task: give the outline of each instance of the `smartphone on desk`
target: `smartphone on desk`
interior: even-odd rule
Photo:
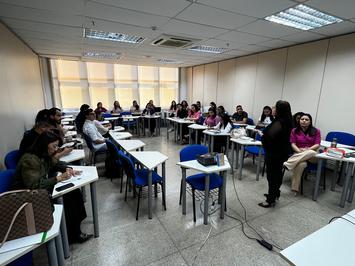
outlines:
[[[58,192],[59,192],[74,186],[74,184],[72,183],[68,183],[66,184],[56,188],[55,190]]]

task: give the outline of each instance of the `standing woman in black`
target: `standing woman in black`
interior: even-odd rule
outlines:
[[[290,135],[292,127],[292,116],[290,104],[286,101],[279,100],[276,104],[276,114],[275,118],[271,124],[265,128],[263,132],[262,141],[263,147],[265,151],[265,158],[267,170],[268,190],[268,194],[264,194],[266,197],[266,202],[259,203],[258,205],[265,208],[274,207],[276,198],[280,198],[280,188],[282,184],[282,174],[283,164],[288,158],[291,151],[290,140]]]

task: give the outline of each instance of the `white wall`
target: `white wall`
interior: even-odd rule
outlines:
[[[352,112],[355,95],[355,34],[351,34],[333,38],[252,55],[195,67],[192,67],[192,82],[186,87],[192,97],[191,101],[196,102],[203,94],[204,104],[211,101],[216,101],[217,105],[224,105],[228,112],[233,113],[237,104],[241,104],[255,121],[260,116],[264,105],[274,105],[277,100],[282,99],[289,101],[293,112],[303,111],[309,113],[313,116],[315,125],[321,129],[323,138],[330,130],[345,131],[355,134],[355,126]]]
[[[44,98],[42,89],[39,62],[38,57],[23,43],[2,24],[0,22],[0,34],[1,38],[0,45],[0,123],[0,169],[3,165],[3,159],[5,154],[10,150],[17,149],[25,129],[31,128],[37,111],[44,108]]]

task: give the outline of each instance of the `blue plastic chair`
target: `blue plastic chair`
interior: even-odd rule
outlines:
[[[134,127],[136,125],[136,121],[132,120],[128,120],[124,121],[124,119],[122,122],[123,126],[128,127],[126,128]],[[120,115],[123,116],[128,115],[132,115],[132,113],[128,111],[123,111],[125,112],[121,112]]]
[[[248,118],[247,120],[247,124],[250,125],[254,125],[254,122],[252,118]]]
[[[4,161],[5,165],[7,169],[16,169],[17,164],[20,158],[20,154],[19,150],[13,150],[6,154]]]
[[[337,139],[337,143],[343,144],[346,145],[355,146],[355,136],[351,134],[350,133],[333,131],[334,132],[328,132],[326,136],[326,141],[332,141],[334,137],[335,138]]]
[[[195,194],[195,190],[204,191],[205,189],[205,180],[206,174],[202,173],[201,174],[197,174],[186,177],[186,182],[190,185],[192,193],[193,205],[193,219],[196,223],[196,217]],[[190,145],[184,148],[180,152],[180,161],[182,162],[186,161],[195,160],[197,156],[208,153],[208,148],[202,145],[198,145]],[[217,188],[221,188],[223,182],[222,177],[214,173],[210,175],[210,180],[209,191],[213,190]],[[180,195],[180,199],[179,203],[181,206],[182,190],[182,181],[181,179]]]
[[[8,169],[10,170],[5,170],[0,172],[0,193],[3,193],[9,191],[11,186],[12,181],[15,174],[15,170],[13,169]],[[32,265],[32,252],[30,252],[10,263],[9,265],[14,266],[28,266]]]
[[[255,162],[255,156],[257,156],[259,155],[259,151],[261,148],[261,156],[265,156],[265,152],[263,147],[259,146],[246,146],[245,149],[245,151],[252,155],[253,155],[253,165]],[[264,176],[265,168],[265,161],[264,159],[264,163],[262,171],[262,176]],[[256,140],[261,140],[261,138],[259,134],[256,134]]]
[[[125,193],[125,201],[127,201],[127,189],[129,181],[132,180],[133,184],[134,192],[137,187],[139,189],[138,194],[138,198],[136,214],[136,220],[138,220],[138,216],[139,210],[140,200],[142,192],[142,188],[148,186],[148,169],[135,169],[134,165],[131,159],[121,151],[118,151],[118,155],[122,163],[123,168],[127,176],[126,188]],[[165,191],[163,184],[163,178],[154,171],[152,171],[152,184],[156,185],[157,184],[161,184],[162,194],[162,203],[165,211],[166,210]]]
[[[123,183],[123,171],[122,164],[119,158],[119,150],[115,144],[110,140],[106,139],[106,141],[105,141],[107,146],[108,152],[110,158],[109,158],[119,170],[118,175],[119,178],[121,178],[120,193],[122,193]],[[111,182],[112,180],[112,175],[111,177]]]
[[[103,113],[100,115],[104,118],[107,118],[112,117],[112,114],[108,113]]]
[[[105,154],[108,152],[105,150],[95,150],[94,145],[93,147],[93,142],[89,136],[84,133],[82,133],[82,135],[91,153],[91,163],[92,165],[96,165],[96,157],[103,154]]]

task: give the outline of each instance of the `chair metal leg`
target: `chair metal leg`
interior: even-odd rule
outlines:
[[[154,184],[154,195],[156,199],[158,195],[158,188],[157,184],[158,183]]]
[[[195,189],[192,189],[192,193],[193,205],[193,221],[196,222],[196,214],[195,199]]]
[[[139,210],[140,201],[142,189],[142,187],[139,187],[138,198],[137,207],[136,216],[136,220],[138,220],[138,216]]]
[[[180,191],[180,196],[179,201],[179,205],[181,205],[182,197],[182,182],[183,182],[181,178]]]
[[[120,189],[120,193],[122,193],[123,183],[123,171],[124,170],[120,169],[119,173],[121,180]]]
[[[126,187],[125,192],[125,201],[127,201],[127,194],[129,179],[127,175]]]
[[[162,202],[165,212],[166,210],[166,199],[164,186],[161,182],[162,196]]]

